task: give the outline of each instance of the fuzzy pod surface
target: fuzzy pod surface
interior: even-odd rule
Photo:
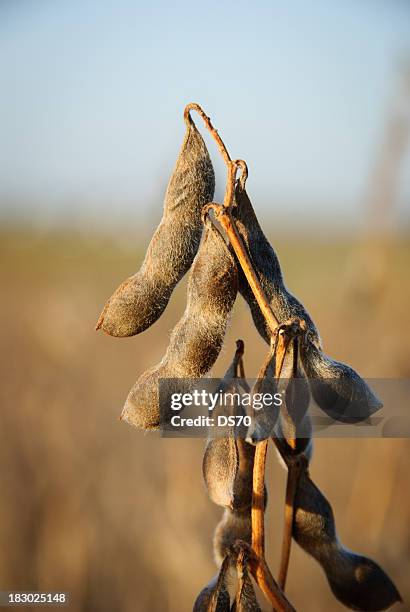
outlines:
[[[202,466],[203,477],[210,498],[215,504],[232,509],[237,509],[250,507],[252,500],[252,479],[255,449],[239,436],[240,432],[232,428],[231,435],[224,437],[211,438],[207,440]],[[226,371],[217,391],[225,394],[230,393],[240,396],[244,389],[248,387],[246,380],[238,378],[238,367],[243,354],[243,342],[238,339],[236,352],[230,365]]]
[[[241,540],[251,545],[252,539],[252,531],[251,508],[243,511],[237,510],[233,510],[226,508],[224,512],[221,520],[216,527],[213,540],[214,554],[216,564],[219,565],[229,552],[237,540]]]
[[[323,354],[321,347],[321,342],[317,328],[302,303],[288,291],[284,283],[279,261],[275,252],[263,232],[245,188],[238,181],[235,192],[235,203],[232,212],[239,233],[246,247],[262,287],[279,324],[283,324],[295,318],[304,320],[307,327],[306,340],[301,351],[301,359],[313,396],[319,407],[333,418],[345,422],[359,422],[369,417],[383,405],[367,384],[354,369]],[[254,323],[259,333],[266,342],[270,344],[270,338],[265,319],[244,274],[240,268],[239,275],[239,290],[250,308]]]
[[[384,405],[369,386],[354,369],[347,365],[332,359],[311,343],[306,343],[302,348],[301,355],[302,363],[306,374],[309,380],[309,384],[313,397],[320,408],[333,419],[341,422],[354,424],[367,419]]]
[[[230,612],[230,597],[227,585],[225,582],[219,584],[218,576],[214,576],[211,580],[200,592],[193,606],[193,612],[210,612],[212,601],[216,597],[216,602],[214,608],[215,612]]]
[[[252,499],[252,481],[255,447],[241,439],[233,436],[224,438],[215,438],[208,441],[203,460],[203,476],[210,499],[217,505],[237,510],[244,510],[251,507]]]
[[[162,314],[176,285],[190,268],[199,246],[202,232],[201,210],[203,206],[214,199],[215,178],[212,163],[204,141],[191,118],[188,116],[186,134],[172,175],[168,185],[165,197],[163,217],[151,240],[144,260],[139,271],[124,281],[116,290],[106,303],[95,328],[113,336],[122,337],[131,336],[142,332],[151,326]]]
[[[246,563],[237,563],[238,583],[238,588],[235,601],[231,608],[231,612],[261,612],[261,609],[258,603],[251,579],[247,568]]]
[[[168,348],[161,362],[143,373],[130,391],[120,418],[141,429],[157,429],[160,424],[159,383],[161,379],[175,379],[184,378],[197,379],[203,377],[213,366],[221,350],[229,316],[236,298],[238,287],[237,267],[231,251],[215,228],[209,224],[206,230],[190,274],[187,291],[187,304],[183,316],[172,331]]]
[[[351,609],[366,611],[374,611],[385,610],[401,599],[399,592],[389,577],[375,562],[368,558],[350,551],[341,544],[337,536],[334,515],[331,505],[311,479],[307,471],[303,471],[299,479],[295,500],[295,510],[293,528],[293,537],[303,550],[316,559],[323,568],[332,591],[336,598]]]
[[[245,245],[260,282],[279,324],[283,324],[294,318],[304,319],[314,341],[320,346],[319,334],[310,316],[302,304],[287,289],[284,283],[279,261],[277,255],[263,232],[245,188],[238,182],[235,191],[235,201],[232,211],[232,215],[239,233]],[[266,342],[270,344],[270,336],[264,317],[242,270],[239,271],[239,291],[246,301],[250,309],[254,323],[259,333]]]

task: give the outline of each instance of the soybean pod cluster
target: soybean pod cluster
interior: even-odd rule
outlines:
[[[353,368],[326,355],[317,327],[304,306],[286,287],[278,257],[263,231],[246,190],[247,168],[244,160],[232,160],[219,134],[199,104],[190,103],[184,110],[186,134],[165,194],[163,216],[152,238],[139,271],[122,282],[105,304],[96,326],[111,336],[124,337],[138,335],[155,323],[163,313],[178,282],[189,272],[185,312],[170,334],[169,344],[161,361],[141,374],[127,395],[120,419],[142,430],[157,430],[161,425],[161,381],[201,379],[209,375],[222,348],[228,323],[238,294],[247,302],[255,329],[269,346],[252,388],[245,377],[243,340],[238,340],[232,362],[220,384],[221,393],[234,392],[240,399],[237,409],[252,417],[250,426],[230,429],[222,438],[209,433],[205,446],[202,469],[204,482],[211,501],[224,509],[215,531],[213,541],[216,573],[200,592],[193,606],[194,612],[256,612],[261,610],[261,596],[265,597],[275,611],[295,611],[285,591],[292,540],[319,564],[335,597],[349,609],[367,611],[385,610],[402,599],[394,583],[376,562],[345,547],[338,538],[332,506],[311,478],[310,469],[313,448],[312,405],[320,408],[328,417],[344,423],[357,423],[368,419],[383,405],[375,393]],[[264,474],[268,441],[273,443],[277,455],[287,472],[282,544],[279,573],[274,577],[265,560],[264,515],[268,497]],[[214,139],[227,167],[227,181],[223,205],[214,202],[215,174],[207,147],[191,116],[192,111],[197,112]],[[264,393],[281,394],[282,404],[256,410],[241,401],[245,394],[253,398]]]

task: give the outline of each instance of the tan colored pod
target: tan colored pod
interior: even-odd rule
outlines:
[[[211,439],[207,444],[203,460],[203,474],[210,499],[217,505],[233,509],[242,510],[249,508],[252,501],[252,481],[255,447],[241,439],[233,437]]]
[[[235,201],[232,211],[232,215],[236,223],[237,228],[246,247],[261,284],[279,324],[283,324],[294,318],[304,319],[314,341],[320,345],[319,334],[310,316],[304,307],[287,289],[284,283],[279,261],[277,255],[267,239],[260,225],[245,188],[238,182],[235,191]],[[239,288],[240,292],[248,304],[256,327],[259,333],[269,345],[270,336],[265,319],[244,274],[241,269],[239,276]]]
[[[250,507],[252,498],[252,477],[255,449],[252,445],[248,444],[241,437],[235,437],[241,433],[232,429],[232,435],[225,437],[208,439],[203,459],[202,471],[209,497],[215,504],[233,509],[244,509]],[[218,388],[219,393],[236,393],[240,396],[248,387],[246,380],[238,377],[239,364],[243,356],[244,350],[243,340],[238,340],[235,355]]]
[[[213,542],[215,562],[219,566],[237,540],[242,540],[251,545],[252,541],[252,532],[251,511],[250,507],[245,511],[231,510],[227,508],[224,512],[221,520],[215,529]]]
[[[248,571],[246,559],[244,553],[240,553],[236,563],[238,582],[237,591],[235,600],[231,608],[231,612],[261,612],[261,609],[258,603],[252,581]]]
[[[201,210],[203,206],[213,199],[215,179],[212,163],[204,141],[189,115],[186,117],[187,129],[183,144],[166,192],[163,217],[150,243],[144,260],[139,271],[121,284],[107,302],[97,323],[96,329],[103,329],[107,334],[120,337],[131,336],[142,332],[153,324],[161,316],[167,305],[174,288],[191,266],[199,245],[202,232]]]
[[[234,488],[239,466],[237,446],[234,436],[223,438],[214,438],[209,440],[206,447],[202,466],[203,476],[210,499],[219,506],[232,508],[234,501]]]
[[[297,543],[310,555],[316,559],[323,568],[332,591],[336,598],[348,607],[355,610],[370,611],[384,610],[401,600],[399,592],[387,574],[373,561],[366,557],[355,553],[345,548],[338,539],[333,511],[331,505],[311,479],[306,468],[300,475],[295,498],[295,511],[293,527],[293,536]]]
[[[207,374],[214,364],[222,347],[229,315],[236,298],[238,286],[237,269],[233,255],[216,229],[209,224],[206,230],[190,274],[187,292],[187,304],[184,314],[173,330],[167,351],[160,363],[143,373],[132,388],[127,398],[121,418],[134,426],[144,429],[156,429],[160,426],[159,385],[160,379],[199,378]]]
[[[239,180],[235,190],[235,203],[232,214],[239,232],[248,252],[263,289],[279,324],[284,324],[295,318],[304,320],[307,328],[306,337],[301,347],[300,356],[313,396],[319,407],[333,418],[346,422],[358,422],[369,417],[383,405],[364,380],[351,367],[327,357],[322,351],[320,338],[316,326],[302,303],[289,292],[284,283],[279,261],[275,252],[263,232],[246,191]],[[270,344],[270,337],[264,317],[242,270],[239,271],[239,290],[250,308],[254,323],[260,335]]]
[[[209,583],[201,590],[193,606],[193,612],[231,612],[230,604],[229,585],[228,585],[230,561],[228,556],[222,563],[219,573],[211,579]]]
[[[326,355],[312,343],[307,342],[302,345],[301,357],[304,369],[308,379],[313,398],[321,409],[333,419],[346,423],[357,423],[367,419],[384,405],[369,386],[353,368],[341,362],[334,360]]]

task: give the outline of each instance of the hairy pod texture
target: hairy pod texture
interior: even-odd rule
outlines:
[[[251,509],[243,510],[245,511],[231,510],[227,508],[224,512],[221,520],[218,524],[215,530],[213,543],[214,547],[214,555],[216,563],[219,566],[237,540],[241,540],[251,545],[252,537],[252,532]]]
[[[130,391],[121,415],[122,419],[139,428],[146,429],[155,429],[159,427],[160,421],[159,394],[159,379],[199,378],[207,374],[214,364],[222,347],[229,315],[235,301],[238,287],[237,268],[233,255],[215,228],[208,226],[193,265],[188,282],[186,309],[182,317],[173,330],[167,351],[160,363],[143,373]]]
[[[261,612],[247,567],[247,562],[244,554],[240,552],[238,556],[234,555],[231,550],[226,556],[223,561],[218,575],[214,576],[211,580],[201,591],[196,600],[193,608],[193,612]],[[236,596],[232,606],[230,606],[230,597],[228,588],[229,570],[236,566],[238,582]]]
[[[199,245],[202,232],[201,210],[203,206],[214,199],[215,178],[212,163],[205,144],[192,119],[189,116],[185,138],[166,192],[163,217],[150,243],[144,260],[139,271],[121,284],[107,302],[101,314],[96,327],[111,335],[120,337],[131,336],[142,332],[153,324],[161,316],[167,305],[174,288],[191,266]]]
[[[221,582],[218,575],[216,575],[211,580],[200,592],[193,606],[193,612],[213,612],[230,612],[230,595],[225,580]]]
[[[207,440],[203,461],[202,470],[209,497],[215,504],[233,509],[245,509],[251,506],[252,500],[252,478],[255,449],[241,438],[235,436],[233,430],[231,435],[221,438],[212,438]],[[235,355],[219,386],[218,392],[241,394],[241,387],[247,386],[247,381],[238,378],[238,367],[243,354],[243,342],[238,340]]]
[[[293,528],[293,537],[303,550],[316,559],[323,568],[330,586],[336,598],[349,608],[357,610],[370,611],[385,610],[401,599],[399,592],[388,576],[375,562],[368,558],[354,553],[343,547],[337,536],[334,515],[331,505],[310,478],[307,469],[301,473],[295,498],[295,510]]]
[[[382,403],[369,386],[354,369],[343,363],[333,360],[311,343],[307,343],[302,346],[302,361],[304,369],[309,380],[311,392],[318,406],[333,419],[347,423],[354,423],[362,421],[368,418],[382,407]]]
[[[312,340],[320,345],[319,335],[311,318],[304,307],[285,287],[279,261],[275,252],[263,232],[246,191],[238,181],[235,192],[235,202],[232,212],[239,233],[246,247],[260,282],[279,324],[283,324],[294,318],[304,319],[311,334]],[[259,333],[266,342],[270,344],[270,334],[263,315],[243,272],[240,269],[239,280],[239,290],[250,308],[254,323]]]
[[[252,424],[247,433],[246,441],[251,444],[255,444],[272,436],[275,430],[279,416],[279,406],[275,404],[268,406],[264,406],[258,410],[252,409]],[[252,389],[252,400],[256,399],[257,394],[261,397],[265,394],[270,394],[273,398],[278,390],[277,380],[275,378],[275,371],[276,355],[272,348],[265,360]]]
[[[312,430],[312,425],[308,410],[310,405],[311,399],[310,387],[304,372],[300,366],[298,358],[299,352],[299,343],[291,342],[285,358],[285,365],[288,369],[284,373],[282,368],[282,375],[287,378],[279,381],[278,386],[282,393],[282,398],[283,402],[281,407],[276,429],[276,437],[288,440],[293,440],[295,445],[293,450],[296,455],[304,452],[311,442]]]
[[[217,438],[208,440],[203,460],[203,474],[209,497],[215,504],[235,510],[245,510],[251,507],[252,499],[252,479],[255,448],[240,438],[233,437]]]
[[[234,439],[238,453],[236,472],[229,470],[232,475],[230,489],[234,491],[231,507],[226,508],[220,522],[215,529],[214,538],[214,554],[217,565],[221,563],[237,540],[241,540],[251,545],[252,541],[252,528],[251,511],[252,507],[253,473],[255,447],[241,438]],[[222,467],[217,470],[213,469],[214,476],[213,481],[213,488],[215,489],[219,480],[218,490],[225,486],[225,477],[222,472]],[[267,493],[265,487],[265,508],[267,503]]]
[[[261,612],[261,609],[258,603],[250,575],[249,574],[246,562],[243,557],[237,559],[238,586],[235,600],[231,608],[231,612]]]
[[[312,394],[319,407],[333,418],[346,422],[358,422],[369,417],[383,405],[367,384],[351,367],[331,359],[322,352],[320,339],[317,328],[305,308],[285,287],[279,262],[275,252],[264,234],[245,189],[238,181],[235,192],[235,205],[232,212],[238,230],[250,256],[251,261],[259,278],[262,288],[280,325],[296,318],[304,320],[307,328],[305,341],[302,345],[300,358],[310,384],[312,379],[318,379],[312,386]],[[244,274],[240,269],[239,278],[239,290],[249,306],[258,333],[270,344],[270,335],[263,315]]]

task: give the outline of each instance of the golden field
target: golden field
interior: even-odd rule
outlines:
[[[93,329],[104,302],[121,280],[138,269],[149,236],[122,239],[104,234],[3,228],[1,235],[2,312],[1,321],[0,506],[0,589],[70,591],[70,611],[179,612],[189,611],[199,590],[215,572],[211,542],[213,530],[223,511],[208,500],[201,474],[203,440],[162,439],[156,434],[146,434],[118,421],[123,402],[137,375],[162,358],[170,332],[184,309],[186,283],[181,283],[161,320],[139,337],[115,340]],[[352,365],[365,377],[410,378],[410,332],[408,322],[410,298],[410,240],[398,238],[359,257],[356,245],[341,238],[309,240],[306,236],[276,240],[274,227],[268,233],[279,254],[287,286],[303,301],[319,327],[327,354]],[[405,600],[410,601],[410,544],[409,439],[323,439],[316,441],[311,476],[333,504],[340,540],[351,549],[376,559],[395,581]],[[333,597],[319,565],[293,545],[287,595],[301,612],[324,612],[344,609]],[[221,376],[233,354],[236,337],[245,339],[245,360],[248,376],[255,376],[267,349],[255,331],[244,301],[238,297],[224,348],[212,372]],[[267,552],[271,569],[277,571],[281,538],[285,475],[271,448],[268,460]],[[382,258],[381,275],[373,285],[364,265],[376,256]],[[408,603],[396,609],[410,609]]]

